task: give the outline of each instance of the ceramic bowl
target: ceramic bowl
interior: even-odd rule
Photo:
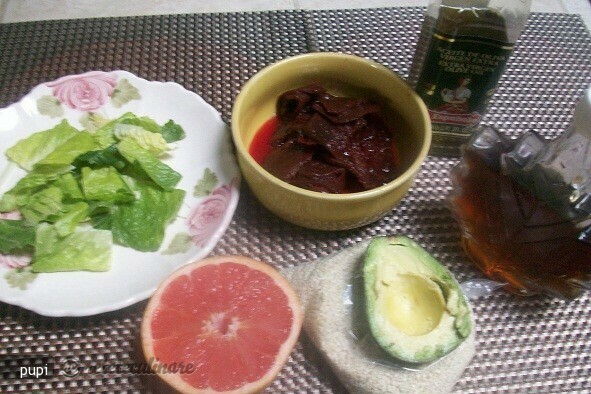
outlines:
[[[278,216],[292,223],[308,228],[324,230],[341,230],[359,227],[373,222],[389,213],[400,201],[411,187],[413,180],[428,152],[431,140],[431,126],[427,110],[421,99],[402,78],[389,69],[373,61],[347,54],[323,52],[300,55],[284,59],[264,68],[247,81],[236,98],[232,112],[232,135],[236,148],[238,161],[244,177],[254,194],[263,205]],[[249,147],[255,135],[266,121],[274,116],[278,97],[286,91],[307,85],[313,82],[319,83],[331,93],[338,96],[370,98],[379,102],[386,119],[397,124],[403,135],[397,142],[402,157],[402,174],[389,183],[367,191],[344,194],[333,194],[311,191],[291,185],[275,177],[258,164],[249,153]]]

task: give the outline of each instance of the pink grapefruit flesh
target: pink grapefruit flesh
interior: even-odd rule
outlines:
[[[303,314],[295,292],[287,281],[270,265],[242,256],[217,256],[192,263],[176,271],[160,285],[150,300],[144,314],[141,330],[142,344],[146,359],[153,365],[154,361],[160,366],[172,366],[178,369],[172,373],[161,368],[154,368],[161,378],[180,392],[205,393],[255,393],[267,387],[283,367],[297,340],[301,329]]]

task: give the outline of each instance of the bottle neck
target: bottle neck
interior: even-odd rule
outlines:
[[[427,10],[427,16],[437,20],[437,30],[450,35],[461,35],[491,38],[505,43],[514,44],[519,37],[527,21],[531,6],[531,0],[431,0]]]

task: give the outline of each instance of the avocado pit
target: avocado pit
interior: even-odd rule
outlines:
[[[435,282],[421,276],[409,274],[403,274],[397,276],[389,282],[380,282],[377,290],[379,301],[390,323],[404,333],[411,336],[417,336],[424,335],[434,330],[438,325],[445,311],[445,300],[441,291]]]

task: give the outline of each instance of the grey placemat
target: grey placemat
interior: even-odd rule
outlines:
[[[407,77],[423,14],[421,7],[384,9],[211,14],[53,21],[0,25],[0,105],[7,105],[23,97],[34,85],[66,75],[96,69],[107,70],[124,69],[151,80],[172,80],[200,94],[229,121],[232,103],[242,84],[257,70],[278,59],[310,51],[341,51],[372,58]],[[477,320],[478,354],[456,387],[458,392],[591,392],[591,330],[589,322],[591,303],[589,295],[569,303],[544,297],[525,299],[500,293],[488,299],[473,302]],[[459,280],[480,276],[461,251],[458,231],[444,202],[450,185],[447,176],[456,160],[428,157],[410,193],[390,215],[367,227],[343,232],[319,232],[288,225],[261,207],[245,184],[233,222],[213,253],[238,253],[258,258],[280,267],[302,264],[376,235],[405,234],[413,237],[457,274]],[[513,136],[531,127],[552,138],[567,127],[577,98],[591,83],[591,38],[579,16],[556,14],[533,14],[484,121]],[[122,310],[86,318],[45,318],[13,306],[0,304],[0,360],[25,354],[53,355],[58,363],[75,360],[84,368],[113,363],[142,362],[138,331],[145,302]],[[153,376],[124,373],[99,374],[88,370],[70,379],[61,373],[47,380],[0,380],[0,392],[65,391],[102,391],[161,392],[166,389]],[[345,391],[303,334],[289,361],[268,392],[338,393]]]

